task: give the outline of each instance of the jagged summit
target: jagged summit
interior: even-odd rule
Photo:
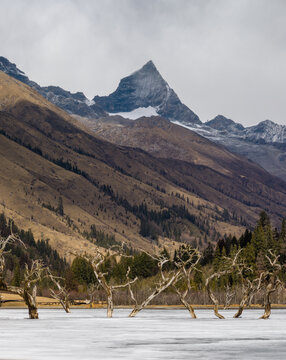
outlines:
[[[271,120],[267,119],[266,120],[259,122],[260,123],[256,126],[260,125],[263,126],[278,126],[276,125],[280,126]]]
[[[152,60],[150,60],[141,68],[121,80],[116,90],[108,96],[99,97],[99,96],[94,97],[93,101],[103,107],[104,110],[110,113],[119,113],[130,112],[136,109],[141,108],[153,107],[157,114],[162,116],[171,121],[177,121],[188,124],[193,123],[201,123],[197,115],[180,101],[178,97],[174,91],[163,78],[157,69]]]
[[[246,137],[248,140],[260,142],[271,143],[278,143],[282,144],[282,143],[286,144],[286,126],[277,124],[274,122],[270,120],[264,120],[257,125],[250,127],[246,129]]]
[[[217,115],[215,118],[205,123],[205,125],[209,126],[217,130],[224,131],[243,131],[244,129],[243,125],[240,124],[235,122],[232,120],[222,115]]]
[[[131,75],[133,75],[139,72],[145,71],[146,72],[157,72],[159,75],[159,73],[153,61],[151,60],[150,60],[145,64],[138,70],[134,71]]]
[[[40,88],[40,86],[34,82],[30,80],[26,74],[16,66],[16,64],[10,62],[7,58],[0,56],[0,71],[2,71],[8,75],[32,87],[38,91]]]
[[[4,57],[0,56],[0,70],[6,73],[8,72],[13,73],[16,75],[21,75],[21,76],[25,75],[23,71],[19,70],[16,65],[17,64],[10,63],[8,59]]]

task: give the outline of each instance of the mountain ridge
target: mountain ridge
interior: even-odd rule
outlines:
[[[114,92],[107,96],[96,96],[92,99],[106,110],[105,111],[112,113],[125,112],[129,112],[137,108],[146,108],[150,106],[156,109],[158,115],[168,118],[170,120],[181,119],[179,120],[185,123],[201,123],[198,116],[184,104],[183,105],[174,91],[163,78],[152,61],[150,60],[141,68],[130,75],[121,79],[117,88]]]
[[[0,110],[0,157],[4,170],[0,175],[0,191],[2,200],[0,208],[20,222],[21,227],[26,229],[30,228],[37,234],[45,233],[51,240],[51,245],[60,249],[61,255],[71,246],[85,246],[89,249],[95,240],[89,237],[90,226],[94,224],[101,231],[115,236],[117,241],[125,241],[130,247],[150,249],[157,244],[172,246],[173,241],[214,240],[221,234],[228,233],[240,234],[244,229],[245,221],[254,225],[261,210],[268,208],[273,218],[279,223],[286,212],[286,194],[285,183],[265,172],[262,168],[241,159],[194,133],[188,130],[188,135],[207,152],[207,145],[217,150],[222,156],[219,165],[229,172],[215,170],[215,166],[185,160],[156,157],[141,149],[119,145],[114,145],[76,125],[75,120],[40,95],[34,89],[0,72],[0,84],[6,91],[0,91],[0,104],[6,99],[5,108]],[[180,133],[185,130],[164,119],[160,119],[161,129],[154,123],[152,129],[159,129],[159,135],[174,133],[174,129]],[[54,210],[60,195],[63,199],[65,217],[58,216]],[[150,118],[145,125],[148,129]],[[140,232],[144,228],[144,237]],[[128,122],[134,127],[135,122]],[[227,167],[232,162],[232,168]],[[238,161],[231,161],[233,157]]]
[[[201,123],[198,117],[193,112],[180,102],[177,96],[160,74],[152,61],[147,62],[141,69],[137,70],[130,75],[122,79],[117,89],[111,95],[101,97],[95,96],[93,100],[87,99],[83,93],[79,92],[73,94],[59,87],[50,86],[41,88],[38,84],[30,80],[26,75],[7,59],[0,57],[0,70],[29,85],[54,104],[70,114],[89,119],[108,118],[108,114],[103,110],[114,112],[109,115],[116,115],[115,110],[124,110],[119,115],[135,119],[143,115],[160,115],[177,124],[187,127],[210,140],[227,147],[230,151],[242,155],[259,164],[274,175],[286,181],[286,126],[276,124],[269,120],[250,127],[245,127],[221,115],[205,123]],[[138,77],[139,73],[139,88],[134,81],[134,77]],[[155,77],[155,86],[152,91],[152,76]],[[120,104],[118,108],[113,107],[116,102]],[[172,101],[164,101],[170,96]]]
[[[11,63],[8,59],[0,56],[0,71],[2,71],[8,75],[26,84],[36,90],[37,92],[57,106],[64,110],[70,114],[72,114],[94,118],[101,117],[106,115],[103,109],[99,106],[90,100],[81,92],[72,93],[57,86],[50,86],[42,87],[35,82],[30,80],[28,76],[21,70],[17,68],[16,64]]]

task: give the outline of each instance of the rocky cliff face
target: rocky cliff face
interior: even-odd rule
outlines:
[[[201,123],[198,116],[186,106],[182,103],[174,91],[162,77],[151,60],[139,70],[121,80],[118,87],[115,92],[107,96],[102,97],[98,96],[94,97],[94,102],[102,106],[104,110],[110,113],[119,113],[130,112],[139,108],[146,108],[150,107],[154,108],[158,115],[160,115],[172,121],[177,120],[183,123],[189,124],[192,123]]]
[[[92,101],[86,98],[86,97],[82,92],[72,93],[63,89],[59,87],[54,86],[42,87],[35,82],[30,80],[23,71],[17,68],[17,66],[4,57],[0,57],[0,71],[2,71],[8,75],[28,85],[34,89],[51,102],[57,106],[71,114],[73,114],[91,118],[96,118],[106,116],[106,114],[101,107],[96,104]]]

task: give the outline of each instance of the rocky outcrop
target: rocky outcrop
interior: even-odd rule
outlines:
[[[30,80],[23,71],[17,68],[17,66],[4,57],[0,57],[0,71],[2,71],[8,75],[28,85],[34,89],[51,102],[57,106],[71,114],[79,115],[84,117],[95,118],[106,116],[106,114],[103,109],[92,101],[87,98],[82,92],[72,93],[63,89],[59,87],[54,86],[42,87],[35,82]]]

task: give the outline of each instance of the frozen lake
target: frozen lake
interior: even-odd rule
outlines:
[[[286,349],[286,310],[273,310],[270,320],[257,320],[264,310],[246,310],[242,319],[232,319],[233,310],[221,311],[227,320],[216,319],[211,310],[198,310],[197,314],[199,318],[195,320],[191,319],[185,310],[144,310],[134,318],[127,318],[128,310],[115,310],[113,319],[106,319],[106,310],[96,309],[73,309],[71,314],[65,314],[63,310],[39,309],[40,320],[28,320],[26,309],[0,309],[0,360],[18,360],[77,359],[81,360],[92,359],[147,359],[249,359],[285,359]]]

